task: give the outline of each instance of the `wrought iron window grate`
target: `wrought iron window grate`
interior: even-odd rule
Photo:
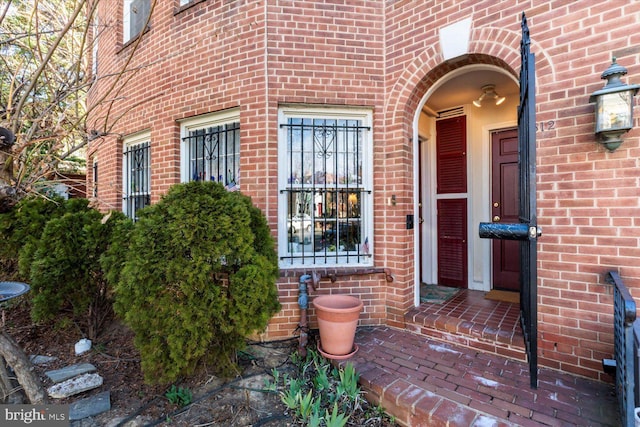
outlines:
[[[371,191],[363,185],[363,145],[370,127],[362,125],[360,120],[335,119],[290,118],[279,126],[286,132],[287,154],[287,186],[279,191],[286,196],[287,241],[285,254],[281,254],[281,260],[296,264],[356,264],[370,261],[371,253],[369,245],[369,238],[366,234]]]
[[[124,191],[123,195],[125,212],[132,219],[137,220],[137,211],[150,204],[150,173],[149,142],[143,142],[143,143],[127,146],[124,155]]]
[[[228,188],[234,188],[239,185],[240,147],[240,126],[239,122],[232,123],[189,131],[188,135],[182,139],[188,146],[188,175],[190,180],[195,181],[207,180],[220,182]]]
[[[92,193],[94,198],[98,198],[98,162],[94,160],[93,167],[93,189]]]

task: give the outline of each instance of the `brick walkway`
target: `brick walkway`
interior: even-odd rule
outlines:
[[[356,338],[359,351],[350,359],[359,373],[362,387],[367,393],[367,399],[380,404],[402,425],[409,426],[609,426],[620,426],[613,386],[547,369],[539,369],[539,388],[533,391],[529,386],[528,364],[522,362],[439,341],[407,331],[384,327],[359,327]]]

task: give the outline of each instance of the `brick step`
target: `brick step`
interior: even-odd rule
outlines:
[[[491,353],[521,361],[526,361],[526,353],[523,335],[520,328],[498,328],[482,323],[462,319],[440,314],[426,313],[418,307],[405,314],[406,329],[411,332],[426,336],[434,339],[478,350],[484,352]]]
[[[360,384],[368,401],[382,406],[386,412],[394,416],[399,425],[411,427],[422,426],[520,426],[527,427],[550,426],[615,426],[620,425],[613,385],[601,383],[546,369],[539,369],[539,389],[531,389],[529,383],[528,365],[522,362],[451,343],[447,343],[403,330],[386,327],[362,327],[357,330],[356,340],[359,350],[352,358],[339,364],[353,363],[360,377]]]
[[[386,384],[383,379],[374,374],[375,370],[361,370],[360,384],[365,391],[367,400],[384,408],[387,413],[393,415],[396,423],[402,426],[414,427],[419,426],[454,426],[458,427],[469,426],[491,426],[496,427],[513,425],[506,420],[509,414],[505,411],[500,411],[495,408],[488,407],[484,409],[501,415],[493,416],[470,407],[472,399],[448,389],[439,389],[435,392],[429,391],[426,387],[414,384],[402,378],[395,377],[390,383]]]

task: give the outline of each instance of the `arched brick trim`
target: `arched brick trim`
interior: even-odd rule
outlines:
[[[387,98],[384,115],[386,139],[384,150],[386,159],[397,158],[406,163],[402,177],[395,185],[396,191],[404,192],[407,200],[412,200],[414,190],[412,181],[413,171],[411,159],[414,118],[420,102],[431,86],[441,78],[452,71],[468,65],[483,64],[496,66],[518,78],[520,65],[520,33],[492,27],[483,27],[472,31],[469,47],[470,53],[453,61],[444,61],[440,52],[433,45],[424,51],[408,64],[396,82]],[[389,287],[390,292],[387,296],[387,323],[393,326],[401,326],[403,313],[411,306],[413,299],[413,288],[410,281],[401,280]],[[532,46],[532,51],[540,52],[536,59],[536,65],[539,73],[553,78],[554,72],[549,57],[538,45],[537,51]],[[406,264],[408,278],[413,274],[413,264]]]
[[[395,131],[389,135],[393,138],[398,137],[411,139],[413,134],[413,118],[415,113],[419,106],[419,102],[430,87],[441,78],[450,72],[465,66],[477,64],[482,64],[493,65],[503,69],[518,78],[515,70],[505,61],[500,58],[482,54],[475,53],[467,55],[464,59],[456,61],[455,63],[448,62],[444,62],[431,68],[422,79],[415,81],[411,91],[408,84],[403,84],[405,92],[396,96],[393,93],[388,99],[398,99],[394,105],[388,105],[387,115],[389,122],[388,130],[392,129]],[[430,64],[425,64],[423,69],[430,67]]]
[[[432,55],[430,59],[424,58],[426,62],[422,70],[414,69],[405,71],[410,74],[398,85],[404,88],[394,105],[398,109],[393,111],[389,110],[385,118],[387,125],[385,129],[387,137],[383,149],[386,161],[396,161],[402,163],[401,171],[395,173],[395,179],[393,185],[393,192],[405,194],[404,201],[409,212],[411,211],[414,190],[413,176],[414,172],[411,154],[414,148],[413,143],[413,126],[415,113],[423,96],[433,84],[448,73],[461,67],[474,64],[487,64],[497,66],[515,75],[514,71],[503,60],[483,54],[471,54],[454,63],[450,62],[435,63],[437,55]],[[413,242],[407,233],[404,248],[404,264],[393,269],[405,272],[404,276],[393,283],[387,285],[387,324],[391,326],[403,327],[404,314],[412,306],[414,298],[413,275],[414,271],[413,252]],[[419,80],[412,79],[429,66],[430,70]],[[389,188],[383,188],[383,192],[392,193]],[[394,243],[398,244],[398,236],[394,236]],[[384,265],[390,265],[387,259]],[[389,99],[396,98],[392,95]]]
[[[501,28],[491,27],[472,28],[469,46],[469,54],[463,59],[453,61],[443,62],[442,53],[433,46],[427,49],[415,58],[406,68],[392,89],[385,107],[385,116],[388,122],[388,129],[393,129],[392,137],[398,136],[411,137],[412,131],[413,116],[422,97],[431,86],[439,79],[448,73],[463,66],[474,64],[488,64],[495,65],[518,77],[520,65],[520,45],[521,35],[519,31],[512,31]],[[545,50],[532,39],[532,51],[536,54],[536,66],[539,74],[547,76],[553,81],[555,74],[555,70]]]

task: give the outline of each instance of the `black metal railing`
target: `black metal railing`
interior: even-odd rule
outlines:
[[[624,427],[635,427],[634,411],[637,401],[637,395],[636,380],[638,376],[638,348],[640,341],[638,332],[640,326],[636,320],[636,303],[617,272],[608,272],[607,280],[614,285],[614,349],[615,371],[615,386],[622,423]]]
[[[98,197],[98,162],[94,160],[93,167],[93,197],[96,198]]]

